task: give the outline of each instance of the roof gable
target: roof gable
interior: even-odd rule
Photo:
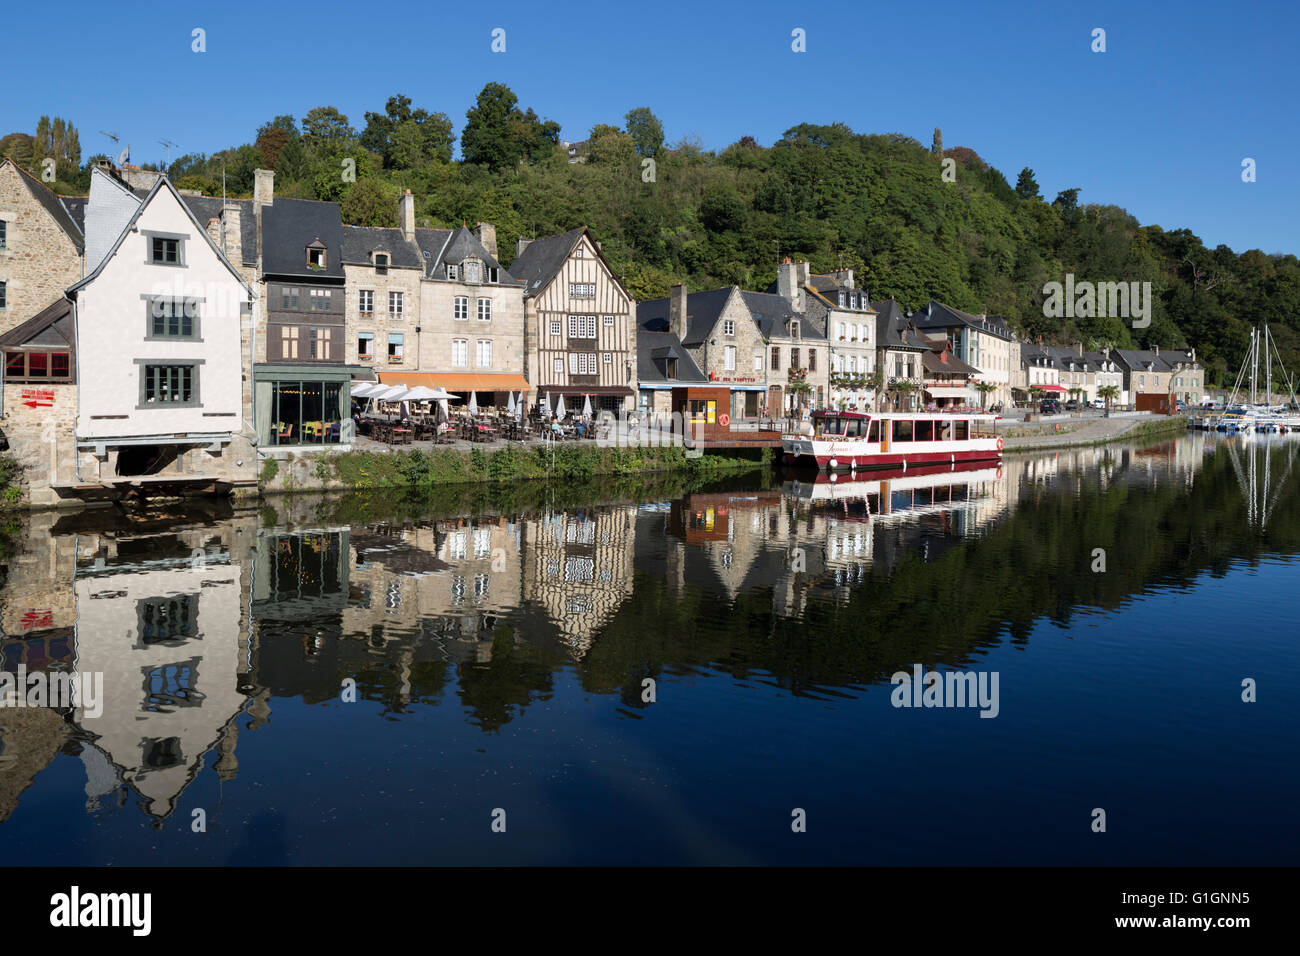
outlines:
[[[0,348],[9,348],[27,345],[40,345],[71,348],[75,340],[75,335],[72,317],[72,302],[62,295],[39,313],[0,336]]]
[[[12,160],[7,158],[0,162],[0,168],[11,167],[18,178],[35,200],[47,213],[67,236],[79,254],[84,252],[85,238],[82,230],[63,203],[60,197]]]

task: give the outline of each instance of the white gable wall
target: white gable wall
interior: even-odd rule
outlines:
[[[242,428],[240,306],[248,294],[170,189],[160,188],[101,272],[77,293],[81,399],[77,431],[79,440],[162,435],[228,433]],[[138,359],[161,363],[199,361],[197,406],[173,407],[157,404],[140,408],[142,364]],[[149,303],[143,295],[199,296],[199,339],[149,339]],[[150,231],[183,236],[184,267],[148,264]]]

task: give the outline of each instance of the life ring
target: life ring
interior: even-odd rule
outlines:
[[[730,421],[729,414],[724,413],[719,417],[718,421],[721,426],[725,427],[729,425]]]
[[[996,472],[996,478],[1000,480],[1003,475],[1003,466],[999,465]]]
[[[1003,448],[1003,440],[1000,436],[997,440],[996,446],[998,451],[1001,452]]]

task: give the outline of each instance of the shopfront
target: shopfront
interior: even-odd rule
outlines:
[[[359,368],[350,366],[262,365],[254,369],[254,416],[260,447],[275,447],[328,446],[351,443],[353,435],[350,392],[352,373]]]

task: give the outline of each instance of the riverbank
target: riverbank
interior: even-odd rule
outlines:
[[[335,453],[308,453],[281,459],[265,458],[258,478],[260,495],[324,491],[352,491],[379,488],[425,488],[448,485],[508,484],[523,481],[583,481],[602,476],[622,476],[679,471],[694,476],[720,476],[768,467],[775,458],[771,449],[760,449],[751,453],[687,455],[681,447],[603,447],[593,444],[539,444],[531,447],[507,446],[487,451],[477,448],[467,449],[357,450]]]
[[[1154,417],[1150,419],[1118,418],[1102,418],[1059,423],[1059,427],[1050,423],[1030,425],[1014,425],[998,432],[1004,437],[1003,453],[1025,452],[1100,445],[1120,441],[1138,441],[1146,439],[1157,439],[1187,433],[1187,421],[1184,415]]]

